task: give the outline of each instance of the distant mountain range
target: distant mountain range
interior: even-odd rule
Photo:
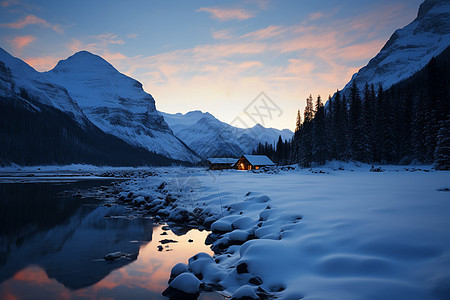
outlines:
[[[165,120],[178,138],[182,140],[202,158],[215,157],[237,157],[242,155],[251,153],[258,145],[258,143],[263,143],[274,144],[278,139],[280,135],[283,140],[288,140],[292,138],[293,132],[287,129],[281,130],[270,128],[266,128],[259,124],[251,128],[246,129],[234,127],[219,120],[209,113],[198,111],[192,111],[185,114],[178,113],[174,114],[162,113]]]
[[[110,64],[101,57],[85,51],[79,52],[65,60],[61,60],[53,69],[47,72],[38,72],[23,61],[12,56],[0,47],[0,164],[59,164],[82,163],[117,165],[165,165],[175,163],[197,163],[209,155],[236,156],[251,152],[259,142],[275,143],[280,133],[284,139],[289,139],[293,132],[287,130],[281,131],[256,125],[253,129],[239,129],[219,121],[210,114],[194,112],[185,115],[177,114],[172,116],[165,114],[166,121],[156,109],[153,97],[144,91],[141,83],[119,72]],[[193,123],[185,127],[186,122],[179,122],[183,117]]]
[[[0,47],[0,165],[12,163],[23,164],[58,164],[85,163],[109,165],[169,165],[175,163],[195,164],[210,156],[238,156],[252,151],[260,143],[274,144],[280,135],[283,140],[291,139],[293,133],[288,130],[279,130],[258,125],[247,129],[236,128],[219,120],[209,113],[194,111],[183,114],[170,114],[157,112],[153,97],[143,90],[141,83],[121,73],[101,57],[85,51],[79,52],[57,64],[55,68],[47,72],[38,72],[21,60],[12,56]],[[396,31],[378,54],[356,73],[341,92],[347,96],[354,81],[361,92],[366,84],[380,85],[386,89],[416,74],[434,57],[442,53],[450,44],[450,0],[427,0],[421,4],[416,20]]]

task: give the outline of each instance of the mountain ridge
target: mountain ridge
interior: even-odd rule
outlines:
[[[266,128],[259,124],[251,128],[238,128],[221,121],[208,112],[203,112],[196,110],[182,114],[180,113],[172,114],[161,112],[165,120],[173,130],[175,135],[183,141],[204,159],[215,156],[223,157],[224,156],[232,156],[237,157],[243,154],[250,154],[258,145],[258,143],[265,143],[274,144],[281,134],[283,140],[287,140],[293,137],[293,132],[287,129],[281,130],[273,128]]]

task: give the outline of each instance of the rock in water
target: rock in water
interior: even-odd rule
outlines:
[[[169,286],[161,295],[171,298],[169,299],[197,299],[199,295],[200,291],[200,287],[201,281],[191,273],[186,273],[186,272],[179,275],[171,282]]]
[[[110,253],[104,256],[104,259],[107,261],[114,261],[124,257],[127,257],[127,254],[122,252],[112,252],[114,253]]]
[[[169,284],[179,275],[181,274],[189,271],[189,267],[185,264],[183,263],[179,263],[173,267],[171,271],[169,282]]]

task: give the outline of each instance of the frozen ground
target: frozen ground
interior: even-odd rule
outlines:
[[[222,294],[236,298],[273,296],[286,299],[450,299],[450,183],[450,172],[433,171],[430,167],[381,166],[382,172],[369,172],[370,166],[333,163],[325,167],[308,170],[281,170],[265,173],[255,173],[243,171],[207,171],[189,168],[164,168],[153,170],[156,176],[145,176],[120,183],[123,192],[115,196],[117,200],[133,204],[143,210],[148,210],[164,219],[193,224],[213,230],[208,240],[217,254],[212,258],[206,254],[196,256],[175,269],[193,273],[201,279],[200,290],[205,286],[223,290]],[[174,280],[173,287],[187,286],[179,280]]]
[[[156,178],[124,182],[126,191],[135,191],[136,195],[151,195],[149,205],[159,214],[174,219],[185,210],[193,212],[198,222],[212,229],[211,241],[216,254],[213,260],[206,256],[189,261],[189,271],[196,274],[204,283],[222,287],[224,295],[244,296],[258,295],[264,298],[265,292],[284,299],[450,299],[450,193],[444,189],[450,188],[450,173],[433,171],[430,167],[381,167],[385,172],[369,172],[370,166],[335,165],[319,169],[279,171],[274,174],[233,171],[215,172],[186,169],[168,169]],[[169,206],[162,204],[159,193],[177,199]],[[163,188],[161,182],[168,182]]]

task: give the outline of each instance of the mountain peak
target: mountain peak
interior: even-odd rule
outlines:
[[[375,57],[371,59],[367,65],[358,71],[344,88],[342,92],[347,96],[354,81],[361,92],[364,88],[365,84],[381,85],[386,90],[394,84],[403,80],[411,76],[421,69],[430,61],[432,57],[436,56],[443,52],[450,44],[450,33],[448,29],[450,25],[450,0],[425,0],[420,6],[417,17],[414,21],[402,28],[395,31],[381,50]]]
[[[428,14],[429,11],[435,7],[446,3],[448,4],[448,0],[425,0],[420,6],[418,12],[417,19],[421,19]]]
[[[106,70],[118,72],[113,66],[100,56],[87,51],[79,51],[71,56],[64,60],[60,60],[52,71],[53,72],[63,72],[81,70],[85,72],[103,72]]]
[[[0,47],[0,61],[4,62],[6,66],[10,68],[16,76],[27,77],[36,75],[38,73],[33,68],[23,61],[13,56],[5,50],[4,49]]]

